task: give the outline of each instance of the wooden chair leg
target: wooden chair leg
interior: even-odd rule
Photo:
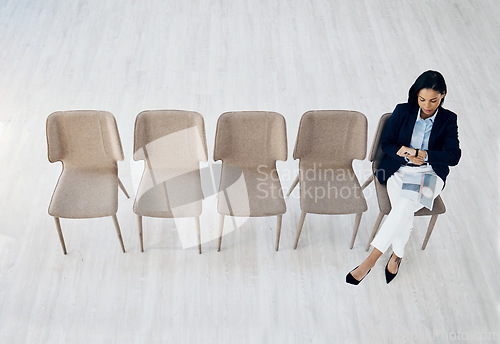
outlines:
[[[297,247],[300,236],[303,226],[305,220],[306,214],[305,212],[302,212],[299,221],[298,229],[295,241],[294,249],[298,248]]]
[[[120,243],[122,248],[123,253],[125,253],[125,250],[123,241],[120,229],[116,215],[113,215],[112,217]]]
[[[439,215],[437,214],[433,215],[432,215],[428,228],[424,241],[422,246],[422,250],[425,250],[426,247],[429,239],[432,233],[434,227],[436,223],[437,219]]]
[[[224,219],[224,215],[222,214],[220,214],[219,231],[219,238],[218,249],[218,253],[221,249],[222,237],[223,233]]]
[[[200,222],[200,218],[199,216],[195,218],[196,222],[197,235],[198,241],[198,246],[199,254],[203,253],[202,252],[201,241],[201,233]]]
[[[371,234],[366,247],[366,251],[368,251],[371,243],[378,231],[380,227],[380,225],[383,219],[384,215],[382,212],[380,212],[377,218],[376,222],[374,226]]]
[[[143,237],[143,229],[142,220],[142,216],[138,215],[137,216],[137,222],[139,235],[140,245],[141,252],[144,252]]]
[[[286,195],[286,197],[289,197],[292,192],[297,185],[299,181],[299,177],[300,175],[299,173],[293,182],[289,190]]]
[[[118,181],[120,189],[121,189],[127,198],[131,198],[130,197],[125,188],[120,179],[118,177]]]
[[[359,213],[356,215],[355,222],[352,237],[350,247],[350,249],[352,249],[356,238],[360,223],[362,215],[362,213]]]
[[[372,174],[363,184],[361,187],[362,191],[363,190],[373,181],[374,175]]]
[[[275,248],[277,252],[279,249],[280,236],[281,232],[282,222],[282,215],[278,215],[277,218],[277,224],[276,239],[276,243]]]
[[[54,217],[55,223],[56,223],[56,227],[58,234],[59,238],[62,248],[64,255],[68,254],[67,253],[66,247],[65,244],[60,223],[60,219],[58,217]]]

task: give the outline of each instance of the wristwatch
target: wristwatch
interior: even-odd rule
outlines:
[[[415,157],[418,157],[419,149],[416,149]]]

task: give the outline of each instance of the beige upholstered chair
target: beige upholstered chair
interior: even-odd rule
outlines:
[[[372,231],[366,249],[368,252],[371,241],[372,241],[379,229],[384,216],[390,213],[392,207],[387,193],[386,184],[382,185],[374,175],[372,174],[365,182],[361,188],[364,189],[373,181],[375,181],[375,188],[380,212]],[[372,163],[372,171],[375,172],[385,154],[382,149],[380,142],[384,127],[392,113],[385,113],[380,119],[370,152],[369,159]],[[423,208],[415,212],[415,216],[432,216],[428,228],[422,247],[422,251],[425,249],[436,222],[439,215],[446,212],[446,208],[440,196],[438,196],[434,201],[434,203],[432,211],[426,208]]]
[[[50,162],[61,161],[63,169],[56,186],[49,207],[49,214],[54,217],[59,237],[64,254],[66,254],[66,248],[60,224],[60,218],[71,218],[76,219],[112,216],[123,253],[125,250],[116,214],[118,207],[118,185],[128,198],[126,191],[118,177],[117,161],[124,158],[116,122],[114,117],[110,112],[82,110],[76,111],[55,112],[48,116],[46,125],[48,148],[48,158]]]
[[[353,247],[363,212],[367,211],[367,205],[357,178],[352,167],[353,159],[363,160],[366,156],[367,136],[367,119],[363,114],[355,111],[331,110],[324,110],[320,111],[308,111],[301,117],[293,158],[300,159],[299,166],[299,174],[289,191],[288,196],[300,180],[300,205],[302,210],[294,247],[296,250],[307,212],[308,213],[319,214],[356,214],[355,222],[350,247]]]
[[[218,195],[218,211],[220,215],[218,252],[221,248],[222,238],[225,215],[240,217],[252,217],[277,216],[277,228],[275,249],[278,250],[281,229],[282,215],[287,211],[276,166],[276,160],[287,161],[286,123],[283,115],[273,112],[259,112],[244,111],[223,113],[218,119],[215,142],[214,161],[223,160],[220,185]]]
[[[135,124],[134,160],[145,160],[145,167],[137,193],[133,209],[137,216],[141,250],[144,251],[143,242],[142,216],[165,218],[173,218],[194,217],[196,222],[199,254],[201,251],[200,215],[202,211],[202,204],[203,196],[199,165],[200,161],[207,162],[207,150],[203,117],[198,113],[189,111],[171,110],[159,110],[155,111],[143,111],[137,116]]]

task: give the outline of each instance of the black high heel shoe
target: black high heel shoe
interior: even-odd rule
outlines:
[[[389,273],[388,266],[394,252],[389,259],[389,260],[386,265],[385,270],[386,283],[388,284],[395,278],[399,271],[399,267],[402,260],[403,259],[398,257],[395,259],[399,259],[398,263],[397,261],[398,268],[397,272],[394,274],[390,272]]]
[[[366,273],[364,277],[360,280],[359,281],[354,278],[351,273],[359,267],[359,264],[358,266],[349,272],[346,276],[346,283],[354,285],[358,285],[368,274],[371,270],[371,269]]]

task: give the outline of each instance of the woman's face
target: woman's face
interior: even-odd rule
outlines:
[[[421,117],[425,119],[433,115],[440,104],[445,95],[444,93],[442,94],[437,91],[427,88],[421,89],[417,96],[418,100],[418,104],[421,109]]]

